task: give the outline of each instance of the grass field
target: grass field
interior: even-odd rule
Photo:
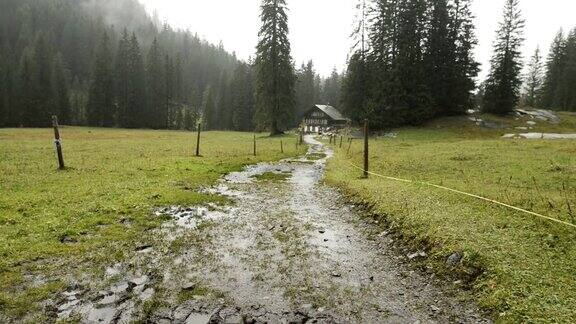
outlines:
[[[264,135],[258,137],[258,156],[253,156],[252,134],[208,132],[203,134],[201,158],[194,158],[196,135],[188,132],[148,131],[78,128],[62,128],[61,133],[68,170],[57,171],[51,129],[0,129],[0,312],[16,318],[34,309],[34,305],[64,287],[64,282],[51,278],[65,277],[76,269],[88,268],[96,272],[124,257],[126,251],[131,252],[148,232],[161,224],[162,219],[151,217],[153,207],[171,205],[195,205],[215,201],[218,197],[198,193],[197,189],[214,183],[221,175],[257,162],[275,160],[304,153],[305,147],[296,148],[296,137],[269,138]],[[284,153],[280,152],[280,140],[284,140]]]
[[[373,176],[366,180],[360,179],[361,173],[349,164],[362,165],[362,145],[359,140],[353,143],[349,155],[346,147],[336,150],[335,158],[329,163],[327,182],[341,187],[357,200],[373,206],[377,214],[415,249],[426,249],[431,257],[422,266],[431,266],[444,275],[472,279],[469,284],[482,307],[491,311],[498,322],[574,322],[576,315],[576,229],[465,196],[422,185],[387,180]],[[576,224],[576,141],[504,140],[500,138],[503,134],[520,132],[513,127],[527,124],[525,120],[515,120],[487,117],[495,121],[509,124],[505,129],[483,129],[462,118],[453,118],[437,121],[419,129],[410,128],[397,130],[397,138],[378,138],[371,140],[371,171],[388,176],[420,181],[426,181],[490,198]],[[533,132],[576,132],[576,115],[562,114],[563,122],[557,126],[540,122]],[[447,266],[446,259],[455,252],[460,252],[464,257],[461,265],[454,269]],[[571,205],[572,215],[567,205]]]

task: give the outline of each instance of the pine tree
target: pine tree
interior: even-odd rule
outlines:
[[[215,129],[215,125],[217,125],[218,119],[218,115],[216,110],[216,106],[213,92],[211,86],[208,86],[204,92],[203,97],[202,107],[204,128],[211,130]]]
[[[110,48],[108,34],[104,33],[102,37],[98,48],[93,66],[92,78],[87,106],[88,125],[97,127],[110,127],[114,126],[114,87],[112,67],[112,56]]]
[[[426,49],[424,60],[426,70],[427,86],[431,94],[434,111],[436,116],[449,112],[454,112],[457,110],[454,106],[453,96],[452,92],[456,83],[455,70],[456,57],[455,42],[454,35],[450,31],[450,21],[448,4],[448,0],[430,0],[431,10],[431,15],[430,24],[427,32]]]
[[[50,125],[50,115],[55,112],[53,110],[54,99],[52,89],[52,49],[49,41],[44,33],[40,32],[35,36],[34,44],[25,49],[21,58],[20,63],[18,81],[18,102],[17,123],[20,126],[33,127],[45,127]]]
[[[546,75],[544,79],[544,83],[541,97],[539,102],[539,106],[549,109],[556,108],[558,103],[557,96],[558,87],[561,81],[562,73],[565,66],[565,40],[561,29],[557,34],[551,46],[546,65]]]
[[[7,60],[3,51],[2,52],[3,48],[0,48],[0,128],[8,126],[8,100],[9,102],[7,87],[8,83],[6,70],[7,70],[5,63]]]
[[[288,37],[288,20],[286,4],[286,0],[262,0],[261,11],[261,18],[262,24],[259,34],[259,42],[257,46],[256,71],[256,120],[260,129],[267,127],[272,135],[277,135],[282,133],[291,121],[294,114],[295,100],[295,75],[292,62],[290,44]]]
[[[520,88],[522,84],[521,75],[522,65],[521,48],[523,41],[524,20],[522,18],[518,0],[506,0],[504,12],[504,17],[497,32],[497,38],[494,48],[494,52],[491,62],[491,69],[487,79],[483,104],[483,111],[503,115],[512,112],[518,102]]]
[[[147,67],[146,71],[147,75],[147,92],[148,98],[147,102],[148,106],[147,113],[148,120],[147,125],[152,128],[159,129],[167,128],[167,108],[163,99],[165,90],[164,75],[164,68],[162,62],[162,55],[159,44],[157,39],[155,38],[150,48],[147,58]]]
[[[313,107],[317,98],[315,98],[316,89],[315,88],[315,81],[316,73],[314,70],[313,62],[311,60],[306,64],[302,64],[301,69],[297,72],[296,95],[297,100],[296,109],[296,120],[295,125],[297,125],[299,120],[302,116],[305,113]]]
[[[361,52],[357,52],[350,58],[345,78],[344,77],[343,88],[342,103],[345,114],[355,122],[359,122],[365,118],[369,117],[366,107],[369,99],[369,92],[368,94],[369,84],[368,69],[365,57]]]
[[[396,119],[408,124],[419,124],[433,116],[434,112],[430,108],[431,100],[425,79],[425,66],[423,61],[424,51],[423,42],[425,38],[426,10],[426,2],[422,0],[404,0],[400,2],[398,17],[398,48],[391,72],[393,76],[387,84],[393,88],[395,83],[399,86],[389,93],[388,105],[394,109],[389,115],[390,120]]]
[[[454,103],[450,106],[453,110],[446,110],[444,114],[451,115],[462,114],[475,106],[473,93],[476,88],[475,78],[479,75],[479,64],[474,57],[474,48],[477,44],[477,39],[475,34],[474,17],[471,10],[472,0],[453,0],[450,10],[451,21],[450,28],[450,37],[455,43],[455,60],[453,69],[455,80],[452,86],[452,94],[451,99]]]
[[[36,68],[32,48],[26,48],[24,51],[20,60],[18,72],[18,104],[17,102],[18,110],[14,113],[15,121],[14,126],[32,126],[33,121],[38,117],[36,109],[37,107],[35,97],[39,90],[35,76]]]
[[[130,56],[129,52],[130,46],[129,47],[130,39],[127,29],[124,30],[118,44],[117,53],[115,59],[115,94],[117,99],[118,115],[118,125],[125,127],[128,123],[128,108],[130,85],[129,77],[130,65]]]
[[[331,105],[335,107],[339,107],[340,105],[341,94],[342,86],[342,80],[335,67],[330,76],[325,80],[324,85],[322,91],[322,101],[326,104]],[[311,89],[314,90],[314,88]]]
[[[169,55],[165,55],[164,62],[164,80],[163,78],[164,86],[164,93],[163,100],[166,113],[165,128],[168,129],[172,128],[175,122],[175,115],[174,111],[175,105],[174,84],[175,78],[174,64],[172,59]]]
[[[52,91],[54,98],[54,112],[58,117],[60,124],[69,125],[72,120],[72,116],[68,83],[66,77],[66,71],[61,53],[58,53],[53,60],[52,69],[52,84],[53,88]]]
[[[252,65],[247,64],[239,64],[234,72],[231,83],[232,103],[232,115],[233,129],[237,131],[250,131],[254,129],[253,121],[254,117],[254,96],[253,73]]]
[[[227,73],[223,72],[219,79],[218,87],[219,91],[217,95],[217,104],[218,108],[217,109],[219,116],[217,123],[215,126],[216,129],[224,130],[228,130],[232,129],[232,108],[230,92],[230,79]]]
[[[0,50],[1,55],[0,56],[0,90],[2,93],[0,96],[0,106],[3,107],[2,112],[4,123],[1,127],[5,126],[10,127],[17,126],[18,120],[17,112],[18,110],[18,105],[16,91],[17,82],[16,77],[16,73],[18,68],[18,64],[15,64],[11,49],[6,43]]]
[[[525,81],[524,96],[525,94],[524,104],[529,107],[536,107],[539,96],[542,89],[543,77],[543,69],[542,60],[539,47],[537,47],[534,54],[531,58],[528,67],[528,72],[526,76]]]
[[[576,27],[569,34],[566,40],[564,48],[565,48],[565,62],[564,67],[558,88],[558,99],[559,103],[558,107],[564,110],[571,111],[576,111]]]
[[[370,90],[371,78],[368,63],[367,55],[369,48],[367,43],[368,39],[368,8],[366,0],[359,0],[356,8],[358,12],[358,16],[355,28],[353,32],[352,37],[355,41],[353,48],[353,53],[349,59],[346,74],[343,81],[341,102],[343,110],[347,116],[356,122],[360,122],[362,119],[370,117],[367,107],[370,97]],[[372,43],[376,44],[374,37],[374,30],[371,30],[370,36]],[[375,72],[379,76],[381,71]],[[379,83],[374,87],[380,87]]]
[[[124,127],[131,128],[138,128],[145,127],[146,123],[145,113],[146,107],[146,81],[144,65],[138,40],[135,34],[132,34],[129,44],[128,85],[128,100],[125,115],[125,123]]]

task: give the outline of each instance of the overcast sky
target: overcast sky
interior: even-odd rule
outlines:
[[[259,25],[259,8],[260,0],[139,0],[145,4],[150,12],[157,10],[161,18],[176,27],[187,29],[214,43],[222,41],[226,49],[237,54],[238,58],[245,59],[254,55]],[[289,8],[290,32],[293,56],[298,65],[312,58],[319,73],[325,76],[335,67],[340,71],[344,69],[351,44],[349,37],[356,14],[355,5],[358,0],[287,0]],[[539,44],[546,54],[551,41],[561,27],[566,31],[576,26],[574,15],[576,11],[576,0],[520,0],[523,13],[526,22],[524,54],[527,59]],[[475,0],[474,7],[479,44],[476,51],[478,61],[482,63],[482,77],[486,72],[491,54],[492,44],[505,0]]]

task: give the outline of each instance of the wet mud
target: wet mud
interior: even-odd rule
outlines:
[[[321,183],[325,164],[333,153],[311,137],[306,137],[311,149],[302,158],[255,165],[224,177],[217,186],[202,190],[227,197],[233,202],[228,206],[171,206],[156,211],[154,217],[171,217],[169,221],[154,233],[154,239],[135,248],[134,256],[124,263],[110,266],[104,278],[86,278],[59,297],[49,309],[55,319],[95,323],[126,323],[137,320],[158,323],[450,323],[489,323],[471,303],[460,301],[457,293],[433,277],[413,270],[406,263],[425,254],[408,257],[397,252],[387,234],[369,235],[374,228],[363,222],[355,207],[348,204],[337,191]]]

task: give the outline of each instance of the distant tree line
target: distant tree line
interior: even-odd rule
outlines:
[[[545,63],[538,47],[534,54],[530,59],[526,76],[522,98],[522,104],[530,107],[569,111],[576,111],[576,27],[565,36],[563,31],[559,31],[552,44],[546,61]]]
[[[377,128],[384,128],[402,125],[417,125],[435,117],[462,114],[473,107],[472,95],[475,88],[474,78],[478,75],[478,65],[473,56],[473,49],[476,44],[471,6],[471,0],[360,0],[358,25],[354,33],[356,42],[354,51],[350,58],[342,92],[342,104],[347,115],[358,122],[366,118]]]
[[[134,0],[3,0],[0,4],[0,126],[21,127],[48,126],[51,114],[57,114],[63,124],[114,127],[173,129],[193,129],[206,101],[205,95],[210,94],[217,108],[222,103],[225,92],[223,80],[231,79],[240,62],[220,46],[214,46],[186,31],[173,30],[170,26],[150,17],[141,4]],[[237,127],[249,128],[249,124]]]
[[[162,24],[156,16],[150,17],[137,0],[1,0],[0,5],[0,127],[48,127],[52,113],[58,115],[62,124],[111,127],[167,129],[193,129],[201,119],[207,129],[252,131],[257,127],[256,90],[256,62],[243,62],[225,51],[222,45],[213,46],[187,31],[174,30],[167,24]],[[306,100],[298,100],[297,108],[292,110],[284,128],[297,125],[300,114],[316,103],[337,102],[340,76],[336,73],[326,80],[318,77],[310,61],[306,71],[298,70],[295,76],[295,97],[308,96]]]

